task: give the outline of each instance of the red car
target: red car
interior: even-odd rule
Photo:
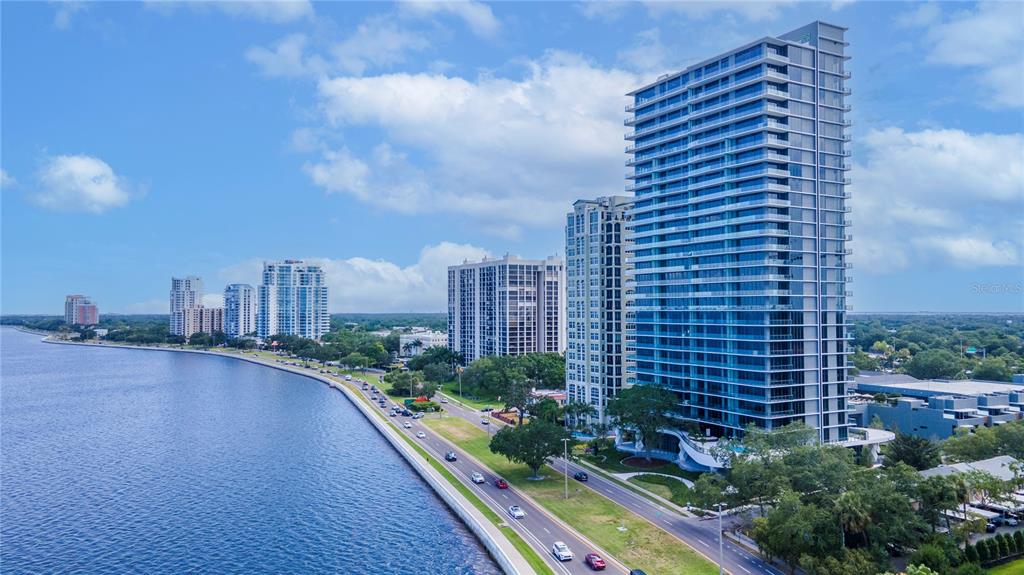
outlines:
[[[509,487],[508,483],[503,479],[499,478],[495,479],[495,484],[498,489],[508,489]]]
[[[604,560],[598,555],[594,553],[590,553],[585,556],[585,562],[591,569],[596,570],[603,570],[606,568],[606,564]]]

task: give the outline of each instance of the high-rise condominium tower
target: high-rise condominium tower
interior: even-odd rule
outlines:
[[[798,420],[818,430],[824,442],[847,440],[848,331],[846,286],[849,263],[846,176],[849,152],[845,29],[818,21],[777,37],[763,37],[630,92],[628,148],[635,207],[631,210],[635,296],[635,383],[662,385],[677,393],[681,420],[719,437],[738,434],[750,424],[773,429]],[[667,433],[658,448],[675,451],[685,433]]]
[[[201,278],[194,276],[189,276],[182,278],[172,278],[170,293],[170,308],[169,330],[171,334],[187,337],[192,334],[185,334],[185,319],[183,313],[186,309],[202,307],[203,285]]]
[[[625,384],[625,362],[627,314],[624,306],[625,284],[623,274],[627,246],[626,225],[633,198],[614,196],[588,200],[578,200],[567,217],[566,230],[567,323],[566,388],[568,400],[592,404],[597,412],[592,421],[603,421],[608,399],[614,398]]]
[[[230,284],[224,290],[224,330],[227,337],[238,338],[256,331],[257,306],[257,297],[256,290],[249,284]]]
[[[261,339],[276,335],[296,335],[311,339],[319,339],[330,330],[330,318],[328,310],[328,289],[323,271],[320,265],[308,264],[300,260],[286,260],[278,262],[264,262],[262,282],[258,289],[257,331]]]
[[[99,320],[98,309],[96,305],[88,296],[80,295],[67,295],[65,303],[65,323],[72,325],[85,325],[85,326],[98,324]]]
[[[564,267],[561,258],[550,257],[545,260],[523,260],[511,255],[500,259],[486,259],[480,262],[448,267],[448,340],[450,349],[462,353],[467,363],[488,355],[518,355],[534,352],[563,352],[565,348],[564,319]]]

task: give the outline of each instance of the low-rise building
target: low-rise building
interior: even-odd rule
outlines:
[[[409,333],[403,333],[399,335],[399,351],[402,357],[413,357],[419,355],[431,347],[447,347],[448,343],[448,335],[444,332],[429,330],[422,330]]]

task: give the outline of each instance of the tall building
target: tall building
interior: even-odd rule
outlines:
[[[567,324],[566,391],[569,401],[590,403],[597,412],[592,421],[603,421],[608,400],[615,397],[626,383],[625,372],[627,312],[624,305],[625,285],[623,273],[627,251],[627,235],[628,211],[632,204],[632,197],[612,196],[589,200],[578,200],[567,217],[566,230]]]
[[[194,334],[200,332],[208,334],[213,334],[219,332],[224,332],[224,322],[225,312],[224,308],[210,308],[199,306],[184,309],[179,313],[182,318],[183,330],[182,336],[188,338]]]
[[[182,312],[190,308],[202,307],[203,285],[201,278],[194,276],[189,276],[182,278],[172,278],[171,282],[169,314],[169,330],[171,334],[186,337],[191,334],[185,334],[185,319]]]
[[[246,284],[230,284],[224,290],[224,331],[227,336],[233,338],[238,338],[256,331],[256,324],[258,303],[256,290],[250,285]]]
[[[67,295],[65,302],[65,323],[72,325],[95,325],[99,323],[98,307],[88,296],[80,295]]]
[[[635,323],[635,383],[665,386],[678,394],[680,429],[663,435],[661,444],[650,448],[685,451],[690,439],[681,429],[695,426],[717,437],[734,436],[751,424],[768,429],[800,421],[819,431],[822,442],[843,442],[849,437],[846,400],[848,340],[848,191],[847,82],[845,28],[815,22],[777,37],[763,37],[632,91],[626,124],[635,130],[626,135],[635,205],[630,209]]]
[[[323,270],[319,265],[307,264],[301,260],[286,260],[278,262],[265,262],[261,284],[258,289],[257,331],[261,339],[276,335],[295,335],[311,339],[319,339],[330,330],[330,318],[328,310],[328,291]]]
[[[507,255],[501,259],[486,259],[481,262],[450,266],[448,270],[448,348],[463,354],[466,363],[490,355],[518,355],[534,352],[561,352],[565,351],[564,314],[564,267],[561,259],[553,256],[543,260],[525,260]]]

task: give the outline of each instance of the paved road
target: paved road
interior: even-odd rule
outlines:
[[[583,561],[584,555],[594,549],[568,530],[560,521],[532,504],[513,487],[499,490],[494,484],[495,474],[485,467],[476,463],[462,450],[446,441],[419,420],[399,416],[391,419],[399,426],[401,431],[418,443],[439,461],[443,462],[465,485],[518,532],[547,562],[558,575],[579,575],[593,573]],[[576,556],[572,561],[559,562],[551,555],[550,548],[555,541],[564,541]],[[527,515],[518,520],[511,517],[507,510],[510,505],[519,505]],[[610,561],[606,573],[623,574],[628,571]],[[472,472],[481,472],[487,481],[483,484],[476,484],[471,481]],[[454,451],[458,457],[457,462],[444,461],[444,453]],[[382,412],[386,414],[395,402],[389,400]],[[423,432],[426,438],[416,438],[416,432]],[[361,391],[366,397],[371,398],[370,391]],[[410,423],[411,429],[403,427],[405,422]],[[606,560],[611,559],[602,553]]]
[[[589,469],[570,462],[567,469],[570,477],[579,470],[588,473],[589,481],[583,484],[570,479],[570,487],[583,485],[625,507],[680,539],[709,558],[717,564],[719,555],[717,519],[705,520],[693,517],[686,517],[673,510],[648,499],[614,481],[601,476]],[[735,575],[785,575],[781,571],[755,555],[725,539],[724,546],[724,569]],[[482,429],[501,424],[492,418],[489,426],[481,425],[481,413],[453,402],[446,405],[449,413],[463,418]],[[562,473],[565,463],[559,458],[550,465],[555,471]],[[738,520],[726,517],[723,524],[726,529]]]

